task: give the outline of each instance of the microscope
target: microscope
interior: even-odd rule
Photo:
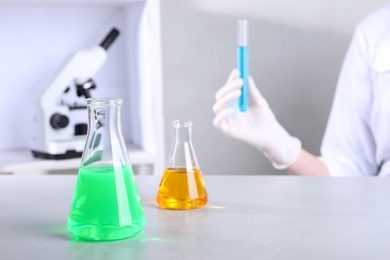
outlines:
[[[58,160],[81,157],[84,148],[88,125],[87,122],[87,110],[85,98],[91,98],[91,90],[95,89],[96,85],[92,78],[106,60],[107,56],[107,50],[115,40],[119,34],[118,30],[113,28],[100,44],[89,49],[77,51],[66,63],[55,77],[43,91],[39,98],[34,104],[35,109],[33,119],[33,133],[31,147],[32,155],[37,158],[52,159]],[[71,94],[72,93],[83,100],[82,104],[75,102],[67,102],[60,100],[62,96]],[[76,118],[78,113],[79,119]]]

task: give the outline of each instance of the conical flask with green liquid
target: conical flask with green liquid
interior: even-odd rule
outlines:
[[[67,225],[68,229],[73,235],[86,240],[114,240],[132,237],[144,229],[145,225],[145,218],[143,209],[121,129],[120,110],[122,103],[122,99],[101,98],[103,99],[87,98],[88,116],[88,130],[85,147],[83,153]]]

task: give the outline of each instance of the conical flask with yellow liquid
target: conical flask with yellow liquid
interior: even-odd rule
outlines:
[[[208,197],[205,183],[194,150],[191,139],[192,131],[191,133],[192,121],[188,120],[176,120],[171,123],[172,129],[172,144],[166,167],[163,174],[158,191],[157,198],[157,202],[161,208],[178,210],[195,209],[203,207],[208,202]]]
[[[120,111],[122,100],[107,98],[103,99],[87,98],[88,116],[88,129],[85,147],[83,153],[67,225],[69,231],[79,238],[90,240],[114,240],[127,238],[135,235],[145,228],[145,216],[124,140],[121,130]]]

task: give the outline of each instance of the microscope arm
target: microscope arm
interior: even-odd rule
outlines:
[[[75,53],[68,61],[60,72],[45,90],[41,99],[41,106],[44,107],[44,104],[51,104],[55,107],[55,101],[67,88],[70,82],[75,81],[76,85],[80,85],[87,84],[88,87],[84,93],[89,96],[89,83],[95,74],[104,63],[107,57],[107,51],[119,34],[117,29],[113,28],[98,46],[95,46],[87,50],[82,50]]]
[[[73,80],[78,79],[77,81],[82,82],[82,80],[86,81],[92,77],[104,63],[107,57],[107,53],[105,49],[99,46],[95,46],[88,50],[82,50],[75,53],[63,68],[61,71],[45,90],[43,94],[41,100],[41,104],[43,108],[45,104],[46,105],[51,104],[55,107],[55,101],[64,91]]]

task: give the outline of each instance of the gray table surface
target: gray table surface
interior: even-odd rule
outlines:
[[[280,176],[205,176],[210,201],[203,209],[183,211],[163,210],[158,208],[155,202],[155,197],[160,180],[159,176],[136,176],[137,181],[147,220],[146,228],[138,235],[129,239],[111,242],[83,242],[75,240],[65,228],[76,180],[76,176],[0,176],[0,259],[390,259],[390,178],[335,178]]]

